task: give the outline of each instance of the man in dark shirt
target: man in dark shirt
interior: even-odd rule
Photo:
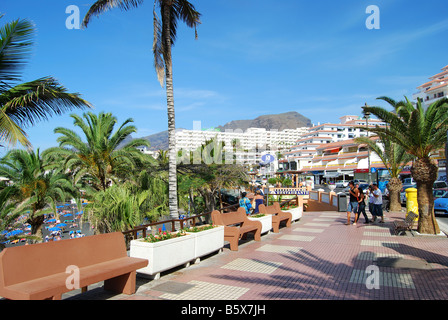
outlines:
[[[359,191],[355,186],[353,181],[349,181],[349,189],[350,187],[349,194],[349,203],[347,213],[347,220],[346,225],[350,225],[350,215],[352,210],[355,215],[354,223],[352,224],[356,225],[357,218],[358,214],[358,207]]]

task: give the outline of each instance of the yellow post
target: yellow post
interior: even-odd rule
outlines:
[[[406,194],[406,216],[411,211],[418,215],[419,214],[418,212],[417,193],[417,189],[415,188],[409,188],[405,190]],[[414,220],[414,221],[418,221],[418,217],[417,216]]]

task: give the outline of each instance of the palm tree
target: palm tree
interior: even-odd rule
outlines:
[[[374,152],[378,155],[387,169],[391,178],[389,181],[388,186],[390,197],[390,211],[401,211],[401,204],[399,194],[402,187],[402,183],[399,176],[403,166],[414,158],[406,152],[406,150],[399,145],[390,141],[386,136],[381,135],[380,141],[383,146],[383,150],[371,137],[363,137],[355,138],[354,141],[360,144],[365,144]]]
[[[13,149],[6,154],[0,161],[0,175],[6,178],[10,181],[9,185],[4,188],[0,191],[0,198],[7,194],[10,201],[17,204],[25,201],[31,198],[35,199],[30,205],[31,209],[27,221],[31,226],[31,234],[41,236],[41,229],[44,219],[44,209],[49,208],[56,214],[56,201],[64,202],[68,197],[73,198],[77,198],[77,192],[67,175],[58,170],[50,169],[48,159],[40,155],[39,148],[36,152],[17,149]]]
[[[395,113],[380,107],[364,107],[364,112],[369,112],[388,124],[385,128],[376,127],[368,129],[370,131],[386,137],[401,146],[411,155],[415,158],[410,172],[417,183],[417,198],[419,215],[418,226],[418,232],[428,234],[438,234],[440,231],[433,212],[434,202],[432,191],[433,184],[437,177],[438,168],[430,159],[431,154],[444,146],[448,124],[448,99],[444,98],[433,103],[425,110],[420,98],[415,105],[405,97],[405,101],[396,103]]]
[[[94,190],[105,190],[113,184],[130,177],[137,165],[143,160],[144,156],[136,147],[141,146],[145,146],[149,147],[149,141],[142,139],[135,139],[120,148],[120,144],[133,133],[137,131],[135,126],[127,125],[133,121],[130,117],[114,132],[114,127],[118,120],[110,113],[104,113],[102,112],[98,115],[88,112],[81,117],[75,114],[70,115],[74,120],[74,125],[80,128],[84,134],[87,142],[84,142],[82,138],[74,131],[60,126],[53,131],[62,135],[58,137],[59,147],[50,148],[45,151],[53,160],[63,159],[63,168],[69,170],[73,178],[75,184],[81,183],[84,187],[90,187]]]
[[[166,85],[167,108],[168,118],[169,162],[169,201],[170,217],[178,220],[177,185],[176,153],[175,126],[174,96],[173,89],[173,74],[171,48],[176,39],[177,33],[177,22],[181,20],[186,23],[188,27],[195,28],[195,34],[197,39],[196,27],[200,22],[200,14],[191,3],[185,0],[155,0],[153,10],[154,39],[153,44],[154,64],[158,79],[162,87],[165,79]],[[145,0],[97,0],[90,8],[83,20],[83,26],[86,27],[93,16],[97,16],[104,12],[117,7],[123,10],[128,10],[134,7],[138,7]],[[160,8],[161,22],[157,15],[156,10],[157,6]]]
[[[34,124],[38,121],[47,119],[54,114],[58,115],[70,110],[76,109],[91,108],[90,103],[82,99],[78,93],[68,93],[66,89],[53,78],[48,76],[28,82],[21,83],[21,73],[26,61],[30,56],[33,43],[32,38],[35,33],[34,25],[29,20],[16,20],[0,28],[0,140],[13,147],[18,143],[31,149],[31,145],[23,128]]]

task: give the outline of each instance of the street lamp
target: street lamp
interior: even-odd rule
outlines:
[[[368,124],[368,120],[371,114],[370,112],[365,110],[364,108],[369,106],[365,102],[365,106],[361,108],[363,108],[364,118],[366,119],[367,137],[367,138],[369,137]],[[369,185],[372,183],[371,178],[371,171],[370,154],[370,148],[371,147],[367,146],[368,152],[368,181]]]

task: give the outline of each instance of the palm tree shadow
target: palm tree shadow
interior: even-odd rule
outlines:
[[[255,272],[253,276],[239,275],[236,273],[221,275],[211,275],[211,277],[217,278],[223,280],[230,280],[251,284],[255,283],[273,288],[261,294],[265,299],[277,298],[281,295],[283,299],[293,298],[339,299],[345,294],[342,290],[350,285],[360,285],[355,283],[350,283],[350,278],[353,270],[353,266],[342,263],[336,263],[320,258],[308,251],[304,250],[287,254],[281,254],[282,257],[291,260],[292,263],[278,265],[278,269],[289,272],[283,275],[273,274],[268,276],[264,275],[258,276]],[[358,290],[357,296],[349,296],[349,298],[365,298],[369,297],[369,293],[362,294],[362,290]],[[256,259],[252,259],[253,261],[270,266],[273,266],[272,262]],[[300,266],[306,266],[301,270]]]
[[[387,244],[389,243],[384,243],[383,245],[392,249],[393,249],[399,253],[404,255],[413,256],[420,259],[424,260],[429,263],[434,264],[438,264],[443,266],[448,267],[448,256],[443,255],[429,251],[414,247],[404,244],[400,244],[400,246],[395,246]]]

